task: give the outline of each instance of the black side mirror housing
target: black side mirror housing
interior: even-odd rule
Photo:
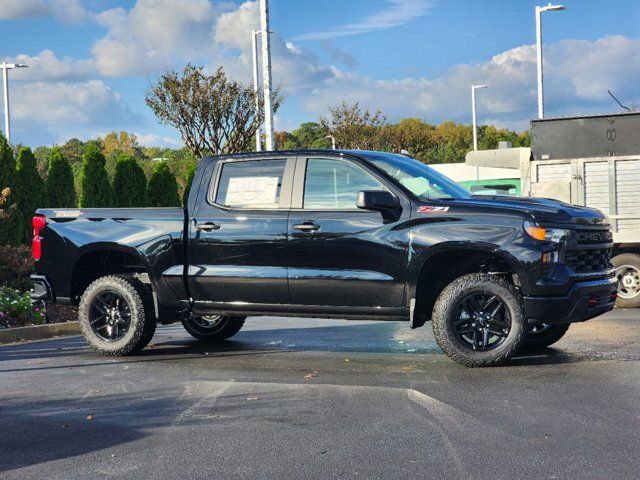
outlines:
[[[394,221],[398,219],[401,211],[398,199],[390,192],[382,190],[363,190],[358,193],[357,202],[357,207],[361,209],[377,211],[381,212],[385,221]]]

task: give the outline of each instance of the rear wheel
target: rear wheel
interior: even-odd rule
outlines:
[[[151,294],[147,286],[134,277],[122,276],[106,276],[98,279],[89,285],[83,294],[79,306],[79,322],[81,330],[90,346],[97,352],[104,355],[122,356],[142,350],[151,340],[155,332],[156,325]]]
[[[515,286],[499,276],[484,274],[469,274],[458,278],[444,288],[435,303],[432,317],[434,337],[444,353],[457,362],[466,366],[475,367],[494,366],[504,364],[523,343],[527,329],[523,312],[522,298]]]
[[[532,350],[545,348],[559,341],[567,332],[571,324],[550,325],[548,324],[537,324],[535,325],[530,325],[523,345],[523,348]]]
[[[212,342],[221,341],[231,337],[240,331],[244,323],[246,317],[236,317],[216,315],[210,316],[192,316],[187,319],[183,320],[182,324],[189,334],[200,340]]]
[[[627,253],[615,256],[611,261],[616,270],[616,274],[618,279],[618,291],[617,295],[616,306],[623,308],[636,308],[640,307],[640,255]]]

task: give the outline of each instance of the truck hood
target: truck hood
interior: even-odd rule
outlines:
[[[461,204],[478,207],[497,208],[527,213],[533,216],[537,222],[544,224],[602,225],[608,225],[608,219],[602,212],[597,209],[569,204],[558,200],[546,198],[499,196],[483,196],[479,195],[469,199],[456,201],[456,205]]]

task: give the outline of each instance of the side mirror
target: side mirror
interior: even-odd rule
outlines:
[[[398,210],[399,204],[398,200],[394,195],[387,191],[379,190],[363,190],[358,193],[357,202],[357,207],[362,209],[378,211],[382,212],[384,214],[393,211]]]
[[[363,190],[358,193],[357,202],[357,207],[363,209],[380,211],[394,209],[398,207],[398,199],[388,191],[378,190]]]

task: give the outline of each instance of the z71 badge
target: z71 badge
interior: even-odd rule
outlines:
[[[422,206],[418,208],[417,213],[425,214],[429,214],[446,213],[449,209],[449,207],[441,206]]]

